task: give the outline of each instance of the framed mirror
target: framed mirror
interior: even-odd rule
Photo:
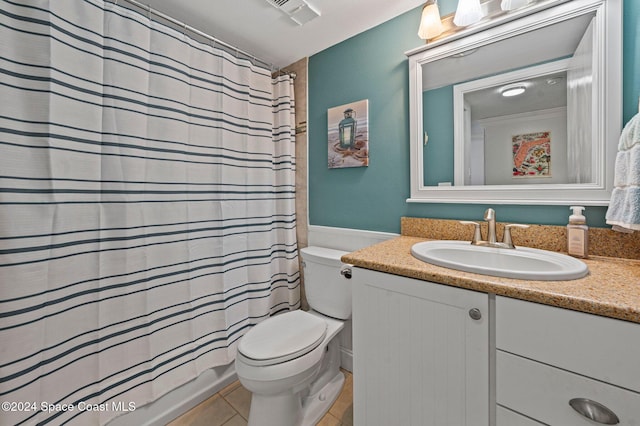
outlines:
[[[411,152],[411,202],[487,203],[498,204],[557,204],[608,205],[613,184],[613,170],[622,117],[622,0],[543,0],[523,9],[504,14],[409,52]]]

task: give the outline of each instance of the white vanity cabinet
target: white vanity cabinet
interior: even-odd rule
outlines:
[[[640,324],[634,323],[498,296],[495,305],[496,347],[496,399],[497,403],[496,426],[532,426],[537,425],[590,426],[601,424],[640,425]],[[571,406],[573,405],[579,410],[600,414],[600,419],[590,420]],[[612,418],[606,419],[606,410],[615,414],[619,422]]]
[[[353,340],[354,362],[354,422],[356,426],[397,425],[441,426],[445,425],[466,426],[489,426],[489,318],[489,298],[487,294],[359,268],[353,268]]]

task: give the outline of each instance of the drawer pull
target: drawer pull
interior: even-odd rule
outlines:
[[[569,405],[580,414],[589,419],[601,424],[614,425],[619,423],[619,419],[613,411],[598,402],[583,398],[574,398],[569,401]]]

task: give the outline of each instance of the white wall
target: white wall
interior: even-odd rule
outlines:
[[[485,185],[550,184],[568,183],[567,144],[567,131],[566,108],[555,108],[531,113],[504,116],[481,120],[477,123],[484,128],[485,139],[484,144],[485,150],[484,155]],[[529,178],[514,178],[512,174],[513,159],[512,154],[512,135],[538,132],[551,131],[551,177]]]
[[[485,155],[484,138],[485,140],[484,130],[476,120],[470,124],[470,144],[469,148],[464,150],[469,152],[470,156],[469,160],[465,160],[465,164],[469,165],[469,171],[465,176],[465,185],[485,185]],[[474,158],[473,162],[469,161]]]

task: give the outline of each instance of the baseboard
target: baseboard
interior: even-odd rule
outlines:
[[[134,411],[109,421],[108,426],[162,426],[214,395],[229,384],[237,380],[234,364],[233,362],[226,366],[216,367],[204,372],[197,378],[175,389],[153,402],[138,408]]]
[[[352,373],[353,373],[353,355],[352,350],[344,347],[340,348],[341,363],[341,367],[346,370]]]
[[[353,251],[394,238],[398,237],[400,234],[344,228],[310,225],[308,228],[308,244],[311,246],[317,246],[347,251]]]

